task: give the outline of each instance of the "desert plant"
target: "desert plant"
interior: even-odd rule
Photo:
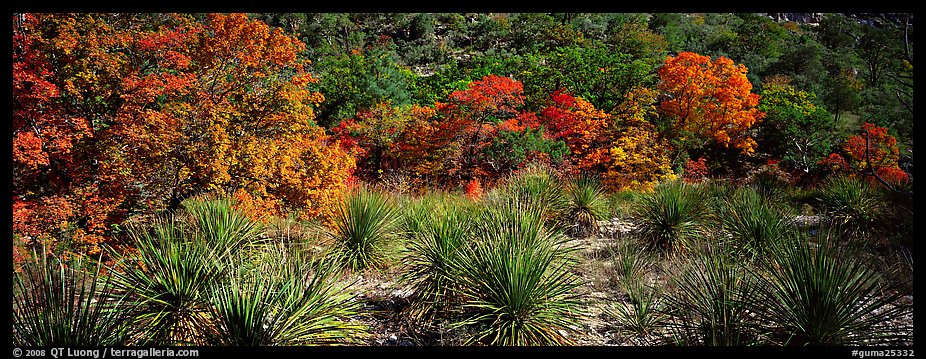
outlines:
[[[538,206],[543,208],[544,220],[547,225],[560,228],[565,224],[561,222],[568,205],[564,182],[547,168],[536,166],[530,166],[519,173],[511,177],[499,188],[488,196],[488,199],[502,202],[514,200],[529,204]]]
[[[646,195],[637,202],[633,210],[634,218],[642,236],[651,242],[653,246],[669,250],[691,246],[693,240],[705,234],[705,227],[709,212],[705,198],[694,185],[674,181],[658,185],[654,192]]]
[[[651,255],[647,252],[643,246],[640,246],[633,242],[626,242],[614,247],[612,255],[613,268],[619,280],[623,282],[641,278],[646,272],[653,262]]]
[[[742,248],[747,256],[752,259],[765,253],[769,247],[787,233],[789,225],[783,210],[771,202],[762,197],[761,193],[751,188],[746,187],[739,190],[729,197],[721,202],[718,215],[721,226],[725,233],[730,236],[734,248]]]
[[[105,346],[129,344],[134,333],[130,320],[135,308],[126,300],[127,294],[116,291],[110,276],[102,274],[103,267],[97,260],[95,266],[80,258],[66,263],[37,253],[33,259],[25,262],[22,268],[13,274],[13,343],[17,346],[79,346],[90,345]]]
[[[216,198],[206,196],[191,198],[183,202],[182,206],[185,213],[191,216],[196,226],[196,235],[201,236],[203,241],[216,250],[227,251],[235,251],[246,245],[256,241],[262,232],[262,225],[245,214],[233,208],[231,200],[222,197]]]
[[[898,337],[896,324],[891,321],[903,315],[909,308],[894,302],[905,293],[894,284],[883,281],[861,255],[834,238],[840,235],[837,231],[825,230],[810,238],[805,234],[795,234],[775,247],[766,266],[763,284],[764,304],[758,312],[778,343],[792,345],[867,345],[890,342]]]
[[[458,252],[470,236],[472,221],[467,209],[457,206],[436,207],[421,221],[419,232],[407,243],[403,261],[409,267],[403,278],[412,285],[416,294],[416,298],[412,305],[412,315],[419,318],[439,315],[445,307],[453,303],[454,274],[450,270],[451,263],[458,261]]]
[[[666,318],[663,307],[665,303],[661,293],[657,288],[648,286],[644,282],[642,278],[638,278],[624,281],[623,288],[627,294],[630,302],[629,304],[617,303],[613,309],[613,313],[618,323],[624,332],[631,333],[640,336],[647,336],[665,325]]]
[[[134,325],[144,328],[139,344],[175,345],[180,344],[202,344],[210,326],[205,304],[215,290],[224,281],[228,270],[236,265],[230,258],[236,253],[224,248],[216,248],[201,235],[196,235],[196,228],[183,221],[177,216],[172,215],[154,221],[152,227],[128,226],[128,232],[136,247],[138,253],[128,255],[114,273],[117,286],[122,292],[131,294],[130,301],[141,308],[134,320]]]
[[[587,175],[583,175],[571,180],[567,188],[567,204],[564,212],[565,216],[564,221],[572,221],[573,225],[568,227],[570,234],[579,237],[585,237],[599,233],[599,229],[598,220],[606,219],[608,213],[608,209],[604,189],[597,178]]]
[[[849,237],[863,236],[875,229],[880,219],[880,213],[884,207],[883,200],[875,187],[860,179],[847,176],[838,176],[829,180],[819,192],[817,198],[822,208],[824,213],[833,225],[844,228]]]
[[[469,326],[473,329],[469,342],[479,342],[494,345],[534,345],[569,344],[573,339],[561,333],[573,333],[581,315],[581,301],[576,289],[582,284],[572,272],[574,261],[567,260],[571,248],[564,246],[568,239],[559,232],[550,230],[543,225],[543,209],[513,201],[510,205],[488,208],[478,220],[474,229],[475,239],[470,245],[462,247],[458,261],[452,263],[452,268],[459,286],[457,291],[462,298],[468,314],[457,326]]]
[[[746,268],[729,255],[729,251],[719,245],[708,247],[687,260],[687,268],[673,277],[675,292],[667,298],[668,327],[676,342],[691,345],[700,345],[721,346],[754,344],[759,340],[755,327],[751,322],[748,313],[755,305],[759,292],[756,280]]]
[[[359,188],[352,191],[338,207],[333,217],[333,225],[327,235],[334,241],[333,254],[336,259],[351,270],[356,271],[372,268],[382,268],[386,266],[387,253],[389,246],[398,236],[398,225],[401,218],[397,207],[392,199],[386,194],[364,188]]]
[[[764,200],[773,204],[778,205],[786,204],[789,197],[789,183],[774,172],[760,172],[753,175],[748,182],[748,188],[753,190]]]
[[[282,244],[269,244],[265,248],[255,271],[240,266],[226,284],[216,290],[209,302],[209,312],[216,330],[209,332],[208,343],[212,345],[309,345],[359,343],[358,338],[364,333],[364,327],[351,322],[351,317],[358,315],[359,305],[343,284],[338,284],[335,280],[339,269],[330,260],[316,261],[302,253],[298,248]]]

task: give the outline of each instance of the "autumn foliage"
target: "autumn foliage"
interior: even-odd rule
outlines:
[[[645,117],[653,113],[654,91],[640,88],[630,92],[617,109],[617,115],[612,115],[597,109],[582,98],[573,96],[562,90],[551,95],[551,104],[542,111],[539,117],[552,139],[564,141],[570,150],[566,163],[574,174],[583,172],[599,174],[603,185],[612,190],[631,189],[649,189],[659,180],[674,176],[667,156],[668,147]]]
[[[98,250],[100,244],[118,232],[118,225],[132,213],[176,207],[183,199],[201,192],[224,192],[266,203],[259,211],[291,210],[306,216],[320,215],[338,196],[354,162],[315,125],[313,108],[325,98],[307,87],[317,80],[305,70],[308,63],[297,55],[306,48],[301,42],[242,14],[210,14],[203,23],[185,15],[159,15],[25,14],[14,18],[14,231],[27,245],[45,242],[50,250],[55,248],[54,240],[69,238],[76,249]]]
[[[847,138],[841,147],[843,154],[832,153],[820,161],[821,165],[836,171],[842,171],[866,175],[876,175],[889,184],[896,185],[909,181],[910,175],[898,166],[899,152],[895,138],[888,133],[886,128],[866,122],[862,124],[860,133]]]
[[[723,56],[711,61],[710,57],[691,52],[683,52],[675,56],[666,57],[664,64],[658,71],[660,79],[659,88],[664,94],[659,107],[660,111],[672,120],[672,136],[684,139],[688,136],[693,136],[692,141],[709,141],[725,148],[731,146],[747,154],[756,151],[756,144],[747,131],[765,115],[755,107],[759,104],[759,95],[751,93],[752,87],[746,76],[747,68]]]
[[[356,155],[358,160],[357,173],[363,179],[376,182],[386,176],[400,174],[406,176],[413,186],[433,186],[451,188],[471,187],[473,183],[491,183],[522,168],[529,162],[548,161],[552,152],[556,155],[566,150],[543,136],[537,115],[523,110],[524,101],[523,86],[520,82],[507,77],[490,75],[470,83],[467,89],[452,92],[445,102],[437,102],[432,106],[393,106],[387,103],[379,104],[336,126],[332,131],[345,149]]]
[[[421,69],[395,62],[391,37],[382,34],[377,50],[363,56],[358,49],[343,61],[299,41],[295,27],[273,27],[246,14],[48,14],[13,14],[12,84],[13,230],[14,256],[19,261],[39,247],[54,253],[98,253],[106,246],[122,246],[125,222],[177,209],[185,199],[209,192],[232,198],[236,209],[259,221],[293,213],[302,220],[325,219],[348,186],[369,183],[396,183],[407,189],[440,188],[478,199],[503,180],[536,163],[554,169],[562,176],[594,175],[607,190],[648,190],[682,170],[685,181],[698,181],[723,169],[773,158],[808,173],[814,164],[876,176],[892,184],[909,181],[910,176],[900,168],[897,141],[885,128],[866,123],[831,155],[835,122],[814,93],[786,82],[765,81],[761,106],[747,77],[747,68],[728,59],[684,52],[662,59],[643,45],[619,41],[633,56],[601,47],[591,53],[578,46],[550,49],[556,56],[523,56],[524,62],[472,61],[482,67],[474,69],[462,62],[439,68],[430,76],[414,74]],[[640,31],[634,26],[623,29],[632,35]],[[344,44],[345,52],[364,47]]]

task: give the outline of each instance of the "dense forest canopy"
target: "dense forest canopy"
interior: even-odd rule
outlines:
[[[99,245],[118,237],[127,218],[176,208],[187,197],[206,192],[224,192],[255,216],[296,213],[304,219],[323,218],[341,192],[355,181],[397,184],[409,188],[470,189],[488,187],[533,163],[545,163],[565,173],[595,173],[609,190],[647,189],[664,179],[708,177],[743,178],[772,167],[795,184],[807,185],[836,171],[861,174],[896,191],[913,193],[913,14],[597,13],[265,13],[255,14],[13,14],[13,149],[14,239],[18,245],[98,252]]]

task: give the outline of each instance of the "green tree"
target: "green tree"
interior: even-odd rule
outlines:
[[[758,148],[773,158],[782,160],[784,165],[808,173],[822,158],[828,154],[834,141],[833,127],[834,119],[823,107],[812,93],[797,90],[779,77],[778,81],[766,81],[761,92],[761,101],[757,109],[766,113],[764,120],[759,124],[757,138]]]
[[[407,69],[398,64],[396,52],[390,47],[368,49],[321,60],[317,68],[320,70],[319,90],[325,95],[326,101],[319,107],[317,123],[329,129],[343,120],[352,117],[362,110],[381,102],[390,101],[395,105],[403,105],[411,103],[408,83],[414,75]]]

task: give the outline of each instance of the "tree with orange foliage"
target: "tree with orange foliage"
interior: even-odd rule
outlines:
[[[451,132],[456,132],[460,151],[448,173],[452,177],[467,181],[473,178],[485,178],[488,174],[479,164],[479,155],[490,143],[485,139],[494,134],[496,125],[517,116],[524,103],[523,84],[509,77],[489,75],[470,84],[466,90],[456,91],[450,94],[450,103],[439,109],[445,119],[444,122]]]
[[[451,187],[467,184],[473,179],[479,179],[481,183],[488,184],[523,167],[530,161],[544,161],[557,156],[566,149],[543,137],[537,115],[522,109],[524,104],[523,83],[508,77],[488,75],[480,80],[470,83],[467,89],[456,91],[450,94],[448,103],[437,103],[436,137],[447,143],[451,152],[446,160],[443,184]]]
[[[763,118],[764,114],[755,108],[759,103],[759,95],[751,93],[752,87],[746,76],[748,68],[722,56],[712,61],[710,57],[691,52],[683,52],[675,56],[667,56],[663,65],[658,71],[660,79],[658,87],[663,94],[659,107],[660,112],[669,119],[667,138],[697,147],[709,142],[724,148],[732,146],[745,155],[755,151],[755,142],[748,133],[751,127]]]
[[[76,249],[94,251],[118,229],[118,225],[130,214],[176,207],[183,199],[200,192],[215,191],[251,196],[257,203],[272,202],[266,209],[299,211],[304,217],[318,215],[339,196],[354,160],[331,141],[314,122],[313,108],[325,98],[307,87],[316,80],[306,70],[307,61],[299,58],[305,44],[242,14],[211,14],[201,23],[186,15],[158,14],[135,15],[55,14],[23,14],[14,17],[14,233],[30,245],[70,238]]]

